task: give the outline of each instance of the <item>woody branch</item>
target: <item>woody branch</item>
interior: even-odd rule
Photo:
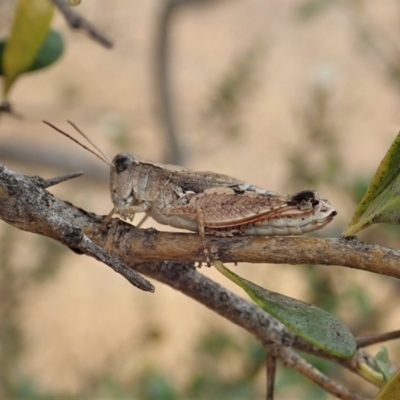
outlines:
[[[159,232],[153,229],[142,230],[118,220],[113,220],[107,232],[99,230],[104,218],[87,212],[57,198],[46,190],[42,180],[21,175],[0,164],[0,219],[19,229],[46,236],[56,240],[78,252],[87,254],[113,267],[118,266],[117,272],[126,277],[137,286],[152,291],[152,286],[137,274],[135,270],[170,286],[192,298],[256,336],[268,350],[275,349],[275,354],[289,366],[303,371],[306,366],[295,362],[298,357],[291,355],[287,360],[288,353],[281,350],[290,347],[329,359],[357,373],[360,361],[374,366],[373,358],[361,349],[351,360],[342,360],[325,353],[302,340],[258,307],[242,299],[197,271],[192,264],[202,259],[203,255],[201,242],[197,234]],[[354,240],[283,237],[257,238],[246,237],[218,238],[206,238],[213,255],[224,262],[282,263],[297,264],[303,263],[340,265],[400,278],[400,252],[375,245],[367,245]],[[321,373],[308,369],[308,377],[339,398],[355,400],[362,399],[360,395],[351,392],[340,384],[333,381]]]

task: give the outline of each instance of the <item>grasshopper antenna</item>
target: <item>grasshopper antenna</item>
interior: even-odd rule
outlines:
[[[98,151],[99,151],[100,155],[95,152],[64,131],[60,129],[51,123],[47,121],[43,120],[42,122],[49,126],[55,130],[68,138],[94,155],[104,162],[112,167],[114,167],[114,165],[110,159],[84,134],[80,130],[76,125],[69,121],[67,122],[71,125]]]
[[[93,142],[78,126],[71,121],[69,120],[66,121],[83,137],[103,156],[105,160],[106,160],[110,163],[112,163],[111,159]]]

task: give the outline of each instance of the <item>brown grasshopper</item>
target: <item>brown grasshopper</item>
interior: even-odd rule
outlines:
[[[198,232],[204,244],[206,234],[227,236],[238,235],[254,235],[258,236],[281,235],[299,235],[320,229],[332,221],[337,213],[327,200],[321,199],[318,193],[312,190],[304,190],[292,195],[280,195],[229,176],[211,172],[192,171],[179,166],[150,162],[128,153],[120,153],[111,160],[82,132],[73,123],[69,122],[100,154],[96,153],[53,125],[44,121],[48,125],[77,143],[95,155],[110,166],[110,185],[111,197],[114,207],[105,221],[105,226],[114,214],[130,219],[137,213],[143,212],[162,224]],[[209,264],[208,249],[205,256]]]

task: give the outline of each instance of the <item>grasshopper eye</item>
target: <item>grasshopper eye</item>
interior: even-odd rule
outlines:
[[[124,171],[131,165],[132,165],[133,160],[131,155],[126,153],[121,153],[114,157],[113,163],[118,174]]]

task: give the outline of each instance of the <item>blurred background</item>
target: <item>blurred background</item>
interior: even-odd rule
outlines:
[[[400,6],[398,2],[316,0],[290,1],[237,1],[85,0],[76,10],[112,38],[116,46],[108,51],[80,33],[70,31],[58,14],[52,26],[62,34],[67,45],[62,59],[52,66],[19,79],[9,100],[24,119],[0,114],[0,161],[23,174],[51,177],[61,173],[83,170],[86,176],[52,188],[51,192],[77,206],[104,215],[112,208],[108,187],[108,169],[100,161],[40,122],[45,119],[72,132],[65,121],[71,119],[111,156],[125,150],[155,161],[178,163],[195,170],[208,170],[228,174],[271,190],[287,193],[306,188],[317,189],[340,212],[334,222],[317,234],[324,237],[339,237],[400,126]],[[177,292],[156,282],[156,293],[152,295],[138,291],[105,266],[89,258],[72,253],[50,240],[13,229],[0,221],[0,391],[2,398],[57,399],[262,399],[265,393],[264,351],[250,335]],[[398,329],[399,284],[393,279],[338,267],[240,264],[234,271],[264,287],[317,305],[342,318],[356,335]],[[280,368],[277,383],[277,399],[331,399],[297,373]],[[399,228],[379,225],[360,235],[361,240],[398,248]],[[370,395],[376,391],[363,381],[323,361],[311,360],[326,373]],[[11,24],[15,0],[0,3],[0,35],[6,36]],[[242,292],[212,270],[202,268],[202,272],[242,295]],[[392,359],[400,359],[399,344],[389,343]],[[147,221],[145,226],[165,230],[170,228]],[[370,348],[374,355],[380,346]]]

